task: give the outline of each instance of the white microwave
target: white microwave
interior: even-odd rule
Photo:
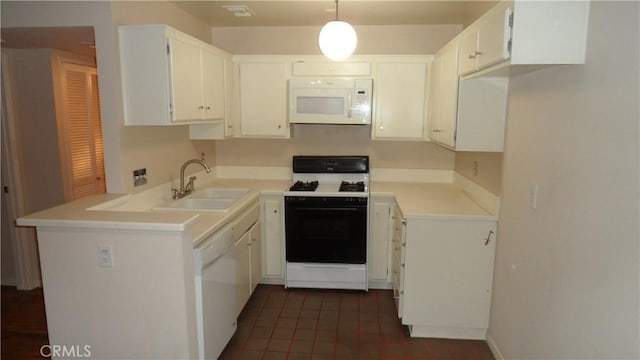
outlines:
[[[321,124],[358,124],[365,125],[371,123],[372,95],[373,78],[304,78],[289,79],[289,123]]]

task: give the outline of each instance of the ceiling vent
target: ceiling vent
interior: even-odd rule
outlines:
[[[245,5],[223,5],[222,7],[233,14],[234,16],[239,17],[248,17],[253,16],[256,14],[254,12]]]

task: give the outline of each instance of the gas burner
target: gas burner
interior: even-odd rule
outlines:
[[[363,181],[352,182],[342,181],[340,185],[339,190],[341,192],[364,192],[365,190],[365,185]]]
[[[289,191],[315,191],[320,183],[317,181],[309,181],[305,182],[301,181],[297,181],[290,187]]]

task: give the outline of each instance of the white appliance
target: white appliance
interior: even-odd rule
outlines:
[[[294,287],[368,290],[367,266],[369,174],[369,160],[367,156],[293,156],[293,173],[294,183],[289,190],[284,193],[286,261],[285,286],[289,288]]]
[[[199,359],[217,359],[236,330],[236,320],[235,311],[229,311],[236,308],[236,270],[234,240],[234,227],[230,224],[204,241],[202,245],[194,249],[197,328]]]
[[[289,123],[323,124],[356,124],[365,125],[371,123],[373,79],[369,78],[295,78],[289,80]]]

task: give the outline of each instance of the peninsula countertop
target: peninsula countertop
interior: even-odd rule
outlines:
[[[256,202],[260,195],[281,195],[291,184],[291,180],[236,179],[218,178],[202,184],[199,188],[215,187],[226,188],[247,188],[252,190],[229,210],[224,212],[213,212],[152,210],[158,203],[169,200],[169,187],[149,190],[140,194],[104,194],[87,197],[19,218],[16,223],[21,226],[39,226],[169,231],[183,231],[190,228],[193,233],[194,245],[226,224],[229,220],[243,211]],[[497,219],[497,216],[479,206],[465,191],[451,183],[385,182],[371,181],[370,186],[371,197],[382,196],[394,197],[404,217],[448,217],[476,219]],[[158,194],[145,195],[145,192]]]

